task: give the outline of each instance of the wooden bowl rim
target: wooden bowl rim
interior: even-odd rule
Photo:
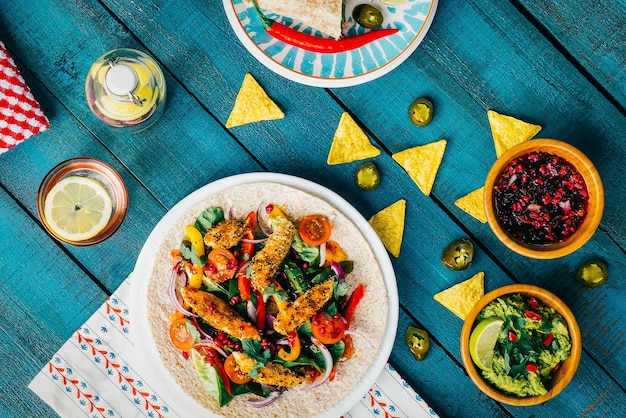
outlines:
[[[523,256],[539,259],[552,259],[568,255],[580,248],[593,236],[599,225],[603,214],[604,204],[604,190],[598,171],[586,155],[575,147],[565,142],[552,139],[533,139],[517,145],[500,156],[491,168],[486,178],[484,192],[484,206],[488,224],[496,237],[511,250]],[[500,225],[493,207],[493,187],[503,168],[510,160],[534,150],[539,150],[553,153],[562,157],[571,163],[583,177],[586,183],[589,194],[588,213],[580,227],[568,240],[550,246],[536,246],[523,243],[511,237]]]
[[[484,295],[472,309],[466,318],[462,328],[460,340],[461,357],[465,368],[469,376],[481,391],[494,400],[514,406],[529,406],[543,403],[551,399],[561,392],[570,382],[574,376],[579,364],[582,351],[582,341],[579,327],[574,315],[567,305],[557,296],[547,290],[534,285],[522,284],[511,284],[496,289]],[[569,358],[564,361],[554,378],[553,387],[544,395],[528,397],[518,397],[504,394],[495,389],[484,380],[478,367],[473,363],[469,350],[469,340],[477,315],[491,301],[501,296],[518,293],[536,297],[543,304],[554,308],[564,318],[569,330],[572,346]]]

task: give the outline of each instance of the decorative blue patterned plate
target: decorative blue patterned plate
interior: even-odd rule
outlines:
[[[383,12],[385,28],[398,28],[399,32],[350,51],[335,53],[318,53],[304,50],[281,42],[266,33],[255,9],[244,0],[223,0],[226,14],[238,38],[254,57],[271,70],[289,79],[303,84],[320,87],[343,87],[352,86],[370,81],[387,73],[402,63],[420,44],[430,27],[436,11],[438,0],[409,0],[402,4],[393,6],[384,4],[377,0],[372,3]],[[315,32],[311,28],[295,23],[290,19],[268,14],[268,17],[308,34]],[[345,16],[347,23],[352,21],[351,14],[355,6],[363,2],[360,0],[345,0]],[[348,31],[347,35],[351,36],[367,31],[358,25],[354,25]],[[317,31],[316,36],[325,36]]]

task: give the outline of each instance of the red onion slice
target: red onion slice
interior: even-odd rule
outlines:
[[[359,337],[365,341],[373,348],[374,348],[374,344],[366,337],[361,333],[357,331],[350,329],[343,331],[346,333],[344,334],[354,335]]]
[[[266,241],[267,239],[268,238],[256,239],[249,239],[245,238],[241,241],[245,243],[256,244],[261,243]]]
[[[249,317],[252,321],[256,323],[257,312],[255,306],[251,300],[249,300],[246,305],[247,313]]]
[[[316,380],[302,389],[306,390],[311,390],[319,386],[328,380],[331,374],[333,366],[333,360],[331,354],[324,344],[315,338],[311,336],[311,341],[319,348],[322,353],[324,357],[325,363],[325,373],[320,377]]]
[[[253,401],[255,400],[245,400],[246,403],[251,406],[255,408],[261,408],[269,405],[272,403],[280,396],[282,392],[276,391],[270,393],[268,397],[259,400]]]
[[[176,295],[176,280],[178,277],[178,273],[176,267],[172,271],[168,288],[168,295],[171,303],[176,310],[187,316],[197,316],[184,308],[178,299]]]
[[[331,264],[331,268],[334,270],[338,277],[338,282],[341,283],[345,282],[345,274],[338,262],[332,261]]]
[[[218,352],[225,358],[228,357],[228,353],[216,344],[213,339],[209,337],[209,339],[204,339],[198,342],[194,345],[194,348],[203,347],[213,348],[214,349]]]
[[[266,205],[262,201],[257,208],[257,214],[256,219],[260,230],[265,236],[269,236],[272,232],[270,226],[266,225],[267,221],[267,214],[265,210]]]

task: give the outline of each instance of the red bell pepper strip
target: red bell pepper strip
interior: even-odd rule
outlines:
[[[250,300],[251,292],[251,284],[250,279],[246,278],[245,270],[240,265],[240,268],[237,275],[237,279],[238,287],[241,299],[246,300],[246,301]],[[244,262],[242,262],[243,267]]]
[[[244,256],[245,261],[249,261],[254,254],[254,244],[249,242],[242,242],[241,246],[242,252]],[[246,237],[246,239],[250,240],[254,240],[254,235],[253,230],[256,216],[254,212],[250,212],[247,216],[245,223],[249,226],[249,231]]]
[[[345,309],[345,314],[344,316],[346,320],[348,328],[350,325],[350,323],[353,316],[356,308],[358,304],[364,295],[364,285],[360,283],[350,296]]]
[[[330,38],[321,38],[298,31],[290,27],[268,18],[263,14],[257,4],[256,0],[252,0],[253,5],[258,13],[266,33],[279,40],[285,43],[308,51],[324,53],[335,53],[342,52],[358,48],[378,39],[397,33],[400,30],[396,28],[390,29],[380,29],[349,37],[343,38],[338,40]]]
[[[219,355],[216,350],[210,347],[199,347],[198,350],[201,354],[204,354],[207,362],[208,363],[215,368],[219,376],[223,383],[225,388],[229,395],[232,395],[232,391],[230,383],[231,382],[225,370],[224,365]]]

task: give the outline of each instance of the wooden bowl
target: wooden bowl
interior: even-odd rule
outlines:
[[[571,381],[579,365],[582,348],[580,329],[572,312],[562,300],[552,293],[536,286],[523,284],[513,284],[496,289],[483,296],[470,312],[465,320],[461,333],[460,342],[462,360],[469,376],[482,392],[497,401],[516,406],[528,406],[543,403],[559,394]],[[475,325],[477,315],[491,301],[502,296],[518,293],[529,296],[533,296],[544,305],[554,308],[565,320],[570,334],[572,348],[569,358],[565,360],[553,378],[553,385],[547,394],[539,396],[519,397],[502,393],[487,382],[482,376],[481,371],[472,361],[469,349],[469,343],[471,332]]]
[[[567,255],[575,251],[585,244],[594,234],[601,220],[604,206],[604,192],[601,180],[598,172],[590,160],[579,150],[571,145],[564,142],[550,139],[534,139],[520,144],[505,152],[495,163],[490,170],[485,181],[484,204],[488,223],[493,232],[500,241],[513,251],[527,257],[539,259],[552,259]],[[494,207],[494,187],[503,170],[512,159],[528,154],[533,151],[542,151],[557,155],[571,163],[582,176],[586,184],[588,192],[588,199],[587,213],[582,223],[575,232],[566,240],[552,244],[542,245],[534,245],[523,242],[514,237],[501,226]]]

